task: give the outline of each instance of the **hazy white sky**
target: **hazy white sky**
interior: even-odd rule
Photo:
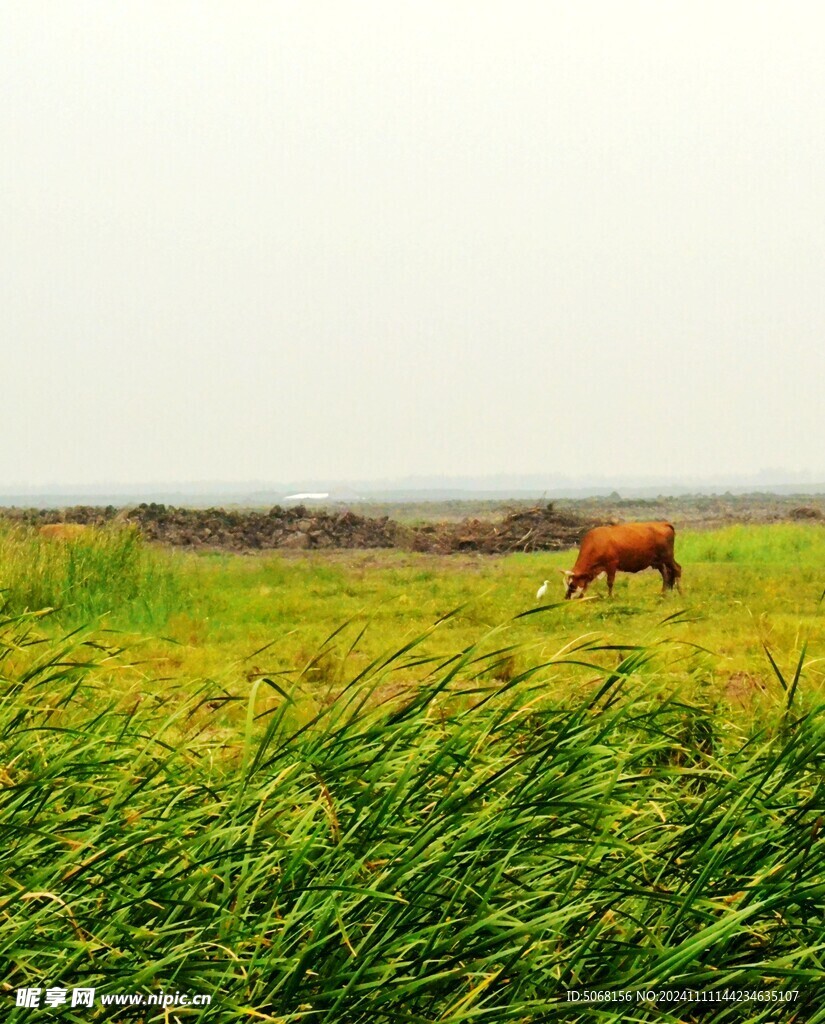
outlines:
[[[0,484],[397,477],[413,474],[548,473],[666,476],[740,474],[775,465],[825,478],[825,72],[819,4],[784,2],[384,0],[377,2],[42,2],[6,0],[0,7],[0,187],[2,194]]]

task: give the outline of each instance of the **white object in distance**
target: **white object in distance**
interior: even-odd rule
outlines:
[[[545,580],[538,590],[536,594],[536,599],[541,600],[545,595],[547,591],[549,581]]]

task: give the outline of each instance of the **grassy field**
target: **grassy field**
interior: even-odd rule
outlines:
[[[0,533],[5,614],[0,622],[0,825],[4,839],[0,907],[4,1020],[22,1021],[44,1011],[14,1007],[16,990],[96,988],[95,1008],[61,1006],[60,1020],[359,1022],[582,1021],[825,1021],[823,991],[825,680],[820,596],[825,582],[825,528],[783,525],[683,534],[676,539],[685,593],[660,599],[658,574],[619,577],[613,602],[598,581],[589,601],[563,602],[559,569],[572,565],[572,553],[485,558],[416,556],[395,551],[256,556],[190,555],[151,549],[130,531],[101,531],[73,544],[48,543],[19,527]],[[102,1006],[102,995],[211,994],[209,1008]],[[612,993],[596,1005],[569,995],[584,989]],[[536,607],[536,588],[550,579],[550,604]]]
[[[515,555],[504,558],[414,555],[396,551],[329,553],[251,557],[204,555],[178,559],[186,594],[164,631],[176,644],[143,643],[142,656],[158,662],[147,674],[214,678],[231,687],[238,677],[261,674],[335,688],[379,656],[442,622],[420,645],[425,655],[445,659],[473,643],[485,650],[508,644],[514,648],[496,671],[501,679],[554,656],[575,638],[594,635],[624,643],[646,643],[668,637],[680,642],[670,651],[667,671],[656,670],[663,684],[689,696],[697,683],[722,700],[758,699],[775,677],[762,645],[766,644],[790,665],[816,619],[825,563],[825,530],[816,526],[735,527],[680,537],[677,553],[684,567],[684,594],[661,599],[659,574],[619,575],[614,601],[607,601],[603,580],[590,587],[591,601],[564,603],[560,569],[571,566],[575,553]],[[550,581],[547,600],[560,606],[537,617],[515,618],[536,605],[536,589],[545,578]],[[561,697],[588,673],[567,671],[558,686],[548,678],[547,687]],[[809,656],[808,686],[818,686],[824,676],[817,659],[819,651]],[[683,612],[678,623],[660,629],[662,621],[676,610]]]

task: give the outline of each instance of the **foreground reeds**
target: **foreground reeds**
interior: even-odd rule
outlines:
[[[182,685],[122,707],[100,664],[118,656],[94,640],[42,641],[28,616],[0,625],[0,824],[3,848],[0,932],[7,1020],[28,1020],[35,1011],[14,1008],[14,991],[24,987],[95,987],[99,993],[185,991],[212,995],[208,1010],[141,1009],[139,1019],[265,1020],[326,1022],[469,1021],[825,1020],[821,991],[825,884],[820,832],[825,814],[825,706],[788,705],[776,722],[745,735],[721,711],[654,693],[656,647],[625,649],[586,638],[504,684],[489,681],[489,666],[509,652],[480,655],[473,647],[438,665],[420,658],[418,687],[389,698],[394,670],[408,674],[417,657],[416,641],[374,663],[326,702],[301,691],[264,678],[246,685],[246,730],[227,728],[226,704],[239,699],[203,683],[196,693]],[[636,991],[766,992],[768,1001],[646,1002]],[[547,680],[569,672],[570,662],[593,666],[588,695],[564,702],[547,697]],[[62,1008],[62,1020],[135,1019],[123,1011]],[[614,993],[615,1001],[583,1005],[568,994],[582,988]]]

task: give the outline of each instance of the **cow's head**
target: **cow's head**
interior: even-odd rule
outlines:
[[[586,589],[590,581],[586,574],[577,574],[570,570],[560,570],[565,580],[565,599],[570,600],[573,596],[583,597]]]

